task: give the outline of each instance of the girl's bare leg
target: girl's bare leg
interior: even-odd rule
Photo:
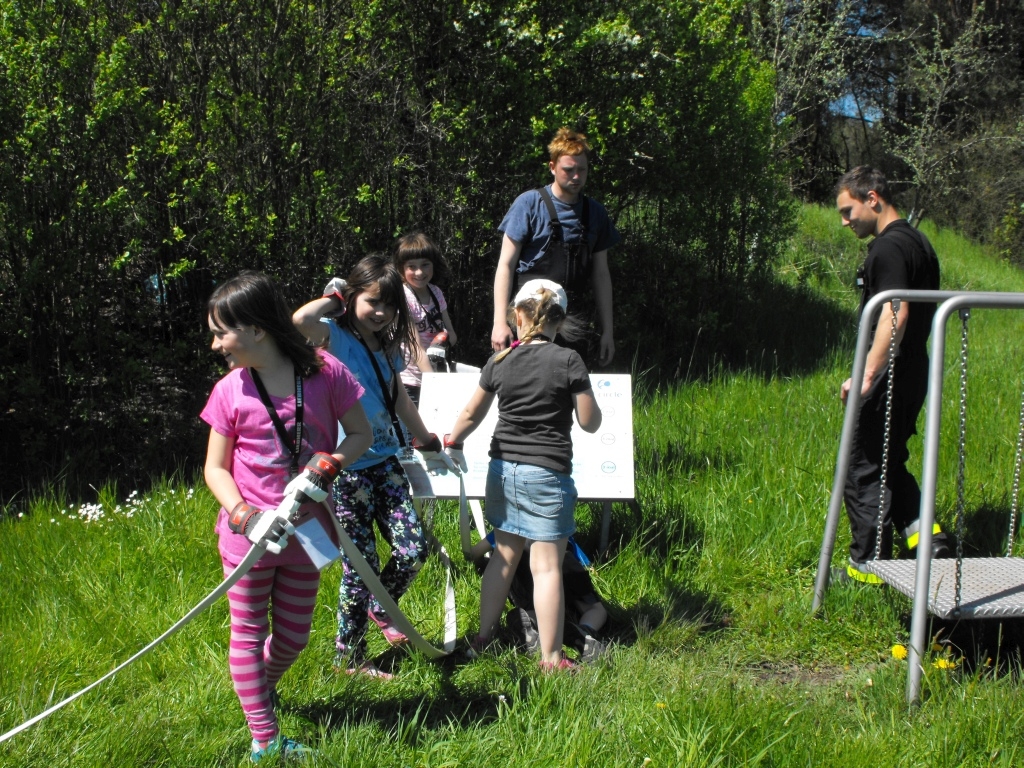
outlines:
[[[495,546],[482,578],[480,605],[480,636],[489,639],[493,634],[494,628],[504,611],[505,603],[513,577],[525,544],[524,538],[495,529]]]
[[[562,561],[568,540],[564,538],[553,542],[533,542],[531,546],[530,565],[534,583],[534,601],[543,662],[556,664],[562,659],[562,647],[565,611],[562,581]]]

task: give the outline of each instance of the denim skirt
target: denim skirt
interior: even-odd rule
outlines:
[[[534,541],[555,541],[572,535],[575,530],[574,511],[577,499],[577,492],[571,475],[535,465],[492,458],[489,463],[485,494],[485,512],[488,522],[496,529]]]

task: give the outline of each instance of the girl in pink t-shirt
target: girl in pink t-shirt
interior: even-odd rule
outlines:
[[[230,370],[215,386],[200,417],[211,426],[205,469],[206,483],[222,506],[216,525],[225,577],[243,560],[255,542],[268,550],[228,592],[231,625],[229,670],[252,736],[251,761],[283,755],[301,756],[307,748],[281,735],[273,705],[275,685],[308,642],[320,573],[298,541],[286,546],[295,524],[314,519],[332,536],[333,526],[320,502],[327,497],[334,476],[369,448],[373,436],[359,401],[363,389],[338,360],[307,345],[291,322],[291,313],[279,288],[266,275],[244,272],[216,288],[208,303],[208,324],[213,335],[212,350],[223,357]],[[294,515],[277,507],[295,490],[309,498]],[[338,444],[338,421],[344,426],[345,438]]]
[[[406,356],[410,361],[401,373],[401,379],[414,404],[418,406],[423,372],[432,370],[426,351],[439,333],[446,332],[448,347],[454,346],[457,340],[444,296],[440,289],[431,282],[435,279],[443,279],[447,274],[447,265],[436,244],[423,233],[417,232],[399,238],[392,259],[402,275],[406,300],[411,320],[415,326],[419,346]]]

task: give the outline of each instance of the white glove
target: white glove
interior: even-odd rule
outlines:
[[[449,470],[458,474],[458,469],[449,456],[443,451],[441,442],[436,434],[431,433],[430,438],[425,445],[421,445],[414,439],[413,446],[420,454],[428,474],[446,474]]]
[[[253,507],[244,501],[240,501],[230,512],[228,518],[229,527],[233,532],[243,535],[254,544],[262,544],[266,549],[274,554],[280,553],[286,545],[289,537],[295,530],[290,520],[291,515],[299,508],[300,503],[295,494],[286,494],[278,508],[272,511],[266,511]]]
[[[446,474],[450,471],[456,474],[461,474],[460,470],[456,464],[448,454],[444,451],[432,452],[421,451],[422,457],[428,473],[435,475],[441,475]]]
[[[448,456],[451,461],[457,468],[458,473],[463,473],[468,471],[468,464],[463,450],[461,449],[451,447],[447,447],[443,453]]]
[[[279,554],[287,545],[289,537],[296,532],[293,524],[285,517],[272,512],[265,512],[258,521],[255,529],[249,538],[254,543],[263,545],[267,551],[273,554]]]
[[[450,440],[450,434],[444,435],[444,451],[447,455],[458,468],[460,473],[468,471],[468,464],[463,450],[464,442],[454,443]]]
[[[344,297],[344,293],[348,286],[347,281],[341,278],[332,278],[325,287],[323,294],[325,298],[336,298],[340,304],[338,309],[333,309],[323,315],[329,317],[340,316],[344,314],[346,310],[346,303]]]
[[[302,472],[289,482],[285,489],[285,497],[292,495],[296,496],[300,502],[305,500],[302,495],[317,503],[324,501],[327,497],[334,479],[340,470],[341,464],[329,454],[318,452],[309,461]]]

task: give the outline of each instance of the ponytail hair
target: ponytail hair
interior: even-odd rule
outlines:
[[[405,295],[404,281],[398,268],[387,256],[380,254],[371,254],[360,260],[347,276],[347,287],[343,292],[346,305],[350,308],[345,316],[350,330],[354,330],[351,323],[354,316],[353,303],[358,294],[367,290],[376,283],[380,300],[386,304],[395,308],[395,317],[391,324],[376,334],[383,350],[388,358],[402,354],[403,345],[412,350],[419,344],[414,325],[411,321]]]
[[[217,286],[207,302],[207,313],[216,326],[227,329],[236,329],[249,325],[262,329],[272,338],[282,353],[290,359],[301,376],[308,377],[323,367],[324,361],[315,348],[311,347],[292,322],[292,314],[278,284],[266,275],[246,269],[238,275]]]
[[[539,298],[527,298],[509,307],[509,323],[515,323],[515,311],[521,312],[527,321],[522,337],[516,343],[494,356],[495,363],[499,363],[507,357],[514,348],[537,337],[545,326],[553,332],[571,340],[577,338],[579,334],[577,323],[568,318],[555,293],[545,286],[538,291]]]

